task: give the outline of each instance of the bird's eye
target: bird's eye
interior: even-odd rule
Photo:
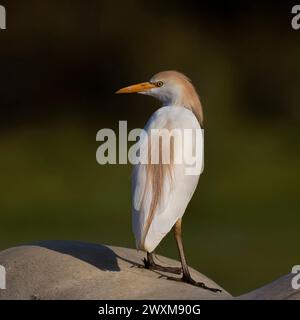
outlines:
[[[161,87],[163,85],[163,81],[157,81],[155,84],[156,87]]]

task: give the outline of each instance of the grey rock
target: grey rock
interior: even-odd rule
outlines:
[[[145,254],[136,250],[111,246],[72,241],[45,241],[11,248],[0,252],[0,264],[6,268],[7,280],[7,288],[0,291],[0,299],[43,299],[168,299],[232,299],[231,295],[207,277],[191,268],[191,273],[195,280],[203,282],[208,286],[222,289],[222,292],[215,293],[204,289],[180,282],[169,280],[162,277],[166,273],[150,271],[140,267]],[[166,265],[179,266],[179,262],[158,255],[159,262]]]
[[[300,300],[300,290],[293,289],[292,284],[292,280],[295,274],[288,274],[260,288],[240,296],[239,299],[248,300]]]

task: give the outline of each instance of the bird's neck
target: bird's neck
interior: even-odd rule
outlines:
[[[201,103],[199,97],[192,84],[188,83],[191,85],[184,88],[177,93],[168,98],[166,97],[163,101],[163,105],[166,106],[171,106],[169,105],[175,106],[184,107],[192,111],[195,115],[199,122],[202,128],[203,122],[203,112]]]

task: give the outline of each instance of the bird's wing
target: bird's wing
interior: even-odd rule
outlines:
[[[181,218],[195,190],[203,164],[203,153],[201,151],[200,168],[196,170],[196,174],[190,175],[185,174],[187,166],[185,163],[179,164],[173,163],[176,156],[182,157],[183,147],[171,148],[171,158],[173,161],[171,164],[163,164],[161,157],[158,164],[137,164],[134,168],[132,182],[132,200],[133,230],[135,235],[137,248],[152,252],[162,239],[171,229],[177,220]],[[172,107],[164,107],[156,111],[149,120],[145,128],[148,134],[146,138],[142,138],[141,142],[141,151],[142,157],[148,155],[149,159],[154,155],[162,151],[162,155],[165,151],[163,143],[158,140],[152,141],[150,138],[150,129],[158,129],[158,132],[163,129],[173,130],[174,129],[188,129],[200,129],[200,126],[194,114],[184,107]],[[195,139],[184,140],[184,143],[191,144],[190,147],[195,148]],[[193,156],[184,154],[185,159]]]

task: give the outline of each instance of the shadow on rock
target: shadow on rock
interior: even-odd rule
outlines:
[[[64,254],[67,254],[86,262],[102,270],[113,271],[120,271],[117,259],[117,255],[108,247],[104,245],[98,244],[94,244],[76,241],[54,240],[56,241],[44,241],[31,243],[30,245],[38,246]]]

